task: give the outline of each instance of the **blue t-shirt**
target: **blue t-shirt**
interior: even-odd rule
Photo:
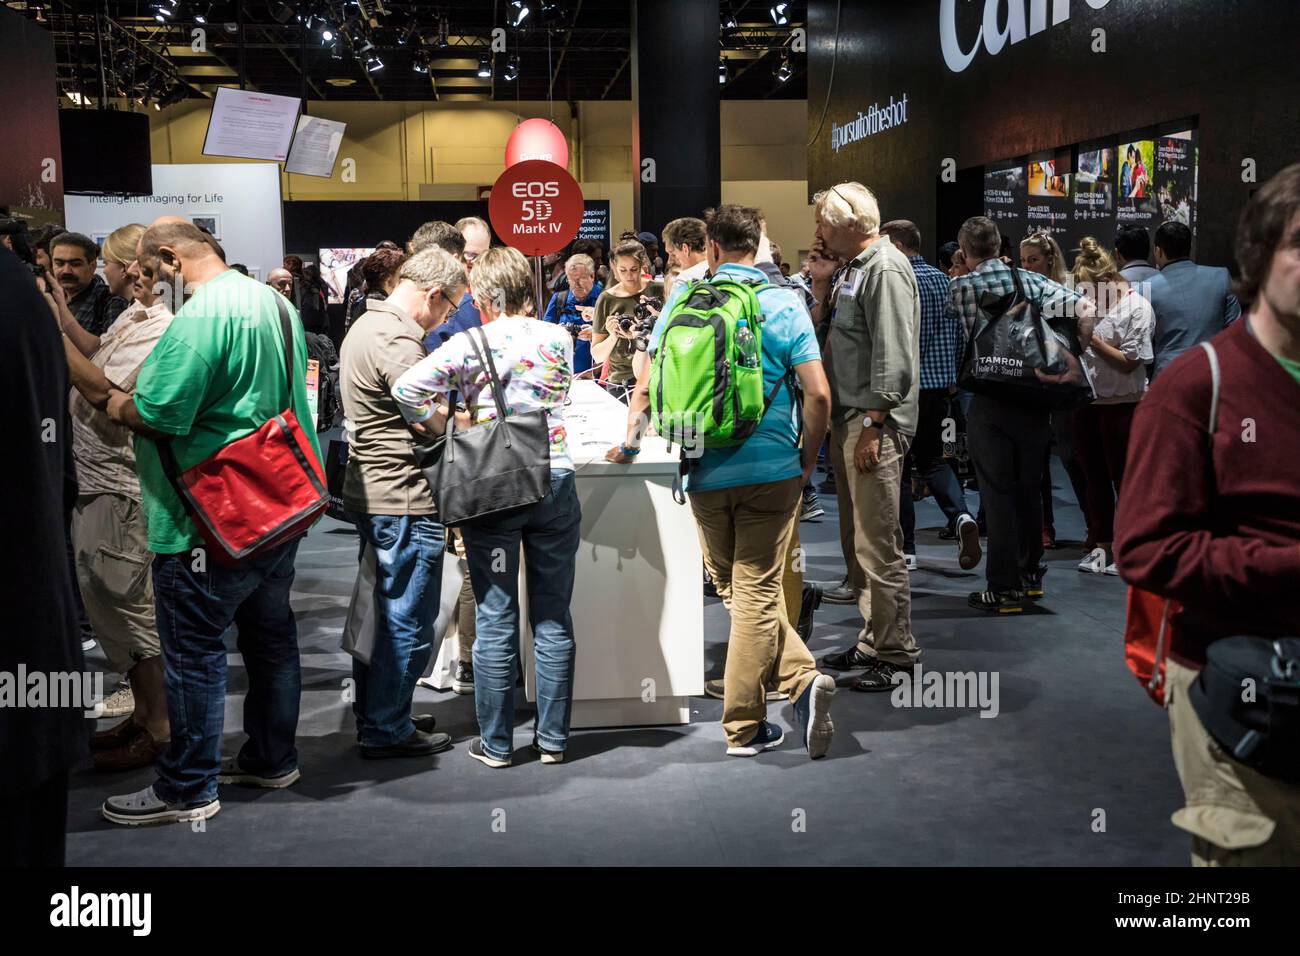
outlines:
[[[594,306],[604,288],[600,282],[596,282],[586,299],[576,300],[572,290],[562,290],[552,295],[543,317],[544,321],[555,323],[563,322],[570,323],[581,321],[590,326],[576,310],[578,306]],[[578,374],[589,370],[593,366],[589,341],[580,339],[575,341],[573,374]]]
[[[474,304],[471,295],[467,290],[457,308],[442,325],[429,332],[424,343],[427,352],[431,353],[454,335],[467,329],[481,326],[480,312]]]
[[[692,492],[719,490],[741,486],[776,482],[800,476],[802,469],[798,438],[797,410],[790,388],[782,385],[754,434],[742,444],[733,448],[705,449],[699,459],[694,459],[685,482],[685,491]],[[759,292],[758,297],[764,318],[762,326],[762,349],[764,393],[768,395],[793,367],[822,357],[808,311],[795,290],[774,287]],[[752,281],[767,281],[767,277],[757,268],[728,262],[720,267],[714,278],[730,277]],[[687,289],[685,283],[675,286],[662,314],[667,314]],[[650,352],[657,350],[663,323],[658,323],[651,335]]]

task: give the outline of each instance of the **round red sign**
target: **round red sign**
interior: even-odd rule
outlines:
[[[549,120],[534,117],[519,124],[508,139],[504,163],[508,168],[518,163],[533,160],[544,160],[567,168],[568,154],[567,141],[562,131]]]
[[[579,185],[564,168],[546,160],[528,160],[507,168],[493,185],[489,200],[489,215],[494,231],[508,245],[527,255],[547,255],[561,250],[577,235],[583,219],[583,199]]]

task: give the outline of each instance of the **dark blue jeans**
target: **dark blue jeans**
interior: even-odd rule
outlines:
[[[376,552],[376,577],[374,591],[374,644],[369,665],[354,659],[355,698],[353,706],[359,743],[363,746],[388,746],[405,741],[415,729],[411,719],[411,704],[416,682],[426,669],[433,647],[433,629],[439,606],[443,556],[447,532],[433,515],[351,515],[361,538]]]
[[[544,749],[562,752],[566,747],[570,727],[575,646],[570,606],[582,517],[572,470],[552,471],[550,495],[533,506],[495,521],[476,522],[463,528],[470,576],[477,606],[475,643],[473,649],[476,712],[485,754],[500,759],[509,759],[513,747],[514,693],[520,644],[519,567],[521,543],[525,557],[529,619],[533,634],[537,692],[537,740]]]
[[[295,736],[299,713],[301,682],[296,624],[289,600],[298,543],[299,538],[279,546],[235,569],[218,566],[208,557],[205,571],[192,552],[155,556],[153,571],[157,622],[164,663],[172,743],[159,762],[155,793],[166,802],[193,806],[216,798],[227,684],[227,651],[223,635],[232,623],[237,627],[237,644],[247,674],[248,689],[244,704],[244,729],[248,738],[237,756],[242,769],[268,777],[288,772],[297,766]]]

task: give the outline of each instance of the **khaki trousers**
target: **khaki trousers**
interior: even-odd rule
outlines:
[[[787,619],[793,624],[797,624],[802,609],[804,574],[806,558],[802,552],[798,524],[799,515],[797,513],[783,567],[782,580],[782,589]]]
[[[1269,778],[1231,759],[1206,732],[1189,700],[1188,691],[1198,672],[1169,657],[1166,664],[1166,693],[1174,761],[1185,795],[1185,806],[1172,815],[1174,824],[1192,835],[1192,864],[1198,866],[1300,866],[1300,787]]]
[[[793,701],[799,697],[817,675],[815,662],[789,619],[783,587],[793,537],[796,533],[803,482],[799,476],[785,481],[689,494],[689,499],[698,528],[705,564],[732,619],[724,676],[723,730],[729,746],[741,746],[752,740],[766,715],[765,690],[771,686]]]
[[[100,493],[79,496],[72,515],[72,533],[78,582],[88,617],[114,672],[126,674],[139,662],[161,655],[161,647],[155,619],[155,607],[151,571],[153,555],[148,549],[145,519],[140,502],[124,494]]]
[[[880,462],[873,471],[863,474],[853,464],[855,447],[863,430],[861,417],[855,416],[847,422],[833,425],[831,439],[845,462],[844,472],[835,476],[841,509],[851,504],[857,561],[868,583],[859,594],[858,605],[865,624],[858,637],[861,652],[893,664],[908,666],[921,656],[912,633],[910,609],[910,584],[904,557],[900,513],[900,485],[904,459],[911,439],[886,426],[881,435]]]
[[[853,513],[848,489],[850,464],[846,465],[842,445],[832,437],[829,444],[833,472],[835,476],[840,543],[846,569],[846,575],[855,593],[860,594],[866,586],[866,577],[857,559]]]

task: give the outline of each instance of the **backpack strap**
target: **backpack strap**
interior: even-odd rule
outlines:
[[[1209,363],[1211,375],[1211,400],[1208,424],[1208,432],[1212,437],[1216,432],[1217,428],[1218,408],[1221,386],[1221,371],[1216,349],[1210,341],[1198,343],[1206,353]]]
[[[1164,667],[1169,648],[1169,632],[1172,600],[1166,598],[1164,602],[1157,637],[1151,677],[1147,685],[1148,690],[1154,694],[1165,682]],[[1211,376],[1211,393],[1210,410],[1207,426],[1208,433],[1212,440],[1217,430],[1218,407],[1221,387],[1221,371],[1216,350],[1212,343],[1207,341],[1198,343],[1207,355]],[[1165,703],[1168,707],[1170,702],[1166,696]]]

